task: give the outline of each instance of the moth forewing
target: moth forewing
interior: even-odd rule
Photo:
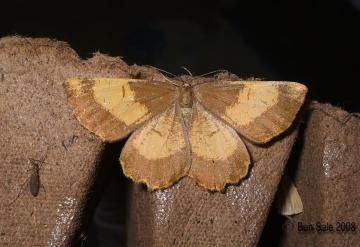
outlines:
[[[167,109],[176,98],[177,91],[175,86],[165,83],[137,79],[125,78],[95,78],[91,79],[70,79],[66,81],[64,85],[68,98],[68,103],[74,112],[76,117],[83,126],[106,141],[114,141],[122,139],[153,117]]]
[[[207,83],[199,85],[195,89],[195,94],[200,103],[208,110],[228,123],[239,133],[255,143],[266,143],[283,132],[290,127],[304,101],[307,90],[306,86],[299,83],[293,82],[261,81],[224,81],[220,83]]]

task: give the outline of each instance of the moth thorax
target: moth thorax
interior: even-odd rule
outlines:
[[[185,84],[182,88],[181,86],[180,92],[179,103],[181,108],[190,108],[192,107],[193,99],[193,94],[192,89],[189,85]]]

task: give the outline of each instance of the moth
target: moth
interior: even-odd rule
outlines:
[[[289,128],[303,103],[307,90],[306,86],[296,82],[274,81],[235,81],[184,75],[176,77],[152,80],[125,78],[80,78],[68,79],[64,84],[69,104],[77,118],[83,126],[104,140],[111,142],[122,139],[131,134],[120,155],[120,161],[124,174],[136,182],[145,183],[151,190],[169,187],[183,177],[188,176],[192,178],[201,186],[214,191],[222,191],[227,184],[236,184],[247,175],[250,163],[250,156],[242,139],[244,138],[254,143],[265,144]]]

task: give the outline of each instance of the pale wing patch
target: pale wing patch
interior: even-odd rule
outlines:
[[[160,115],[152,119],[132,135],[126,144],[121,154],[120,161],[125,175],[137,182],[142,182],[152,189],[165,188],[171,185],[187,174],[190,164],[190,152],[188,142],[186,138],[183,121],[178,106],[173,106]]]
[[[145,158],[149,160],[156,160],[168,157],[175,154],[180,150],[186,147],[185,139],[183,135],[183,127],[181,122],[176,120],[175,110],[175,106],[173,108],[160,116],[159,118],[155,119],[144,126],[139,132],[136,137],[133,138],[133,144],[137,151]]]
[[[166,83],[132,79],[128,78],[96,78],[92,79],[69,79],[64,84],[68,98],[69,105],[74,111],[76,117],[82,125],[105,140],[110,141],[114,141],[123,138],[146,121],[167,109],[177,97],[177,93],[176,88]]]
[[[246,125],[265,112],[269,110],[269,108],[276,104],[278,101],[278,89],[274,85],[274,83],[270,83],[266,85],[260,87],[255,83],[251,83],[249,82],[244,85],[243,89],[239,91],[236,102],[232,105],[226,107],[225,112],[222,117],[232,121],[236,122],[240,125]]]
[[[301,198],[295,185],[287,174],[285,173],[282,180],[279,185],[279,188],[276,200],[277,211],[282,215],[287,216],[298,214],[303,212],[303,206]]]
[[[219,191],[223,190],[227,184],[235,184],[239,182],[241,178],[245,177],[248,171],[248,167],[250,163],[250,158],[247,149],[235,131],[231,128],[213,116],[197,103],[194,106],[193,119],[190,131],[190,142],[192,154],[192,163],[189,176],[193,178],[201,185],[208,189]]]
[[[224,81],[222,82],[208,83],[196,86],[194,91],[197,98],[201,104],[205,106],[208,110],[224,120],[228,123],[240,133],[252,141],[259,143],[265,143],[269,141],[274,137],[280,134],[290,127],[305,99],[307,89],[304,85],[293,82],[253,81]]]
[[[127,126],[128,125],[132,124],[140,119],[146,115],[149,111],[145,104],[136,101],[135,93],[135,89],[131,89],[130,85],[131,81],[136,82],[136,80],[122,79],[113,79],[109,78],[107,79],[97,80],[93,87],[94,95],[96,102],[103,106],[107,110],[117,118],[124,122]]]

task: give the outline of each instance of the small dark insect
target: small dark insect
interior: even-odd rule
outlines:
[[[14,203],[19,198],[23,191],[24,186],[28,183],[30,192],[33,197],[34,197],[38,196],[41,185],[40,180],[40,170],[42,165],[47,163],[45,162],[47,155],[47,150],[45,154],[41,159],[37,159],[29,158],[32,167],[31,168],[31,174],[29,178],[22,184],[20,192],[17,196],[12,203],[8,204],[10,205]],[[44,186],[41,187],[45,190]]]
[[[39,194],[40,186],[40,177],[39,173],[41,166],[41,165],[45,163],[44,161],[46,157],[44,156],[42,160],[37,160],[30,158],[29,159],[32,165],[31,172],[30,180],[29,183],[29,187],[31,194],[35,197]]]

